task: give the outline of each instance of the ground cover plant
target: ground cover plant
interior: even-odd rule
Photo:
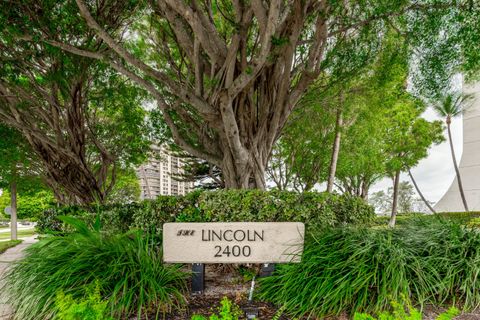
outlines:
[[[260,298],[284,307],[287,312],[295,316],[310,315],[319,317],[338,314],[342,312],[374,312],[388,309],[390,300],[399,300],[402,296],[411,297],[413,303],[421,305],[427,303],[438,305],[451,302],[460,303],[467,309],[480,306],[480,280],[477,276],[480,272],[480,234],[477,230],[446,219],[429,217],[413,219],[396,229],[359,227],[329,228],[315,232],[307,239],[301,264],[281,265],[273,276],[260,280]]]
[[[108,308],[108,301],[102,299],[98,283],[93,286],[86,287],[85,297],[78,299],[74,299],[72,295],[65,295],[62,291],[58,291],[55,302],[56,314],[55,319],[62,320],[113,320],[112,317],[107,316]]]
[[[218,313],[214,313],[209,316],[208,320],[238,320],[243,313],[240,307],[226,297],[224,297],[220,303],[220,307],[218,307]],[[208,319],[201,315],[193,315],[191,320],[206,320]]]
[[[402,304],[392,303],[393,309],[394,309],[392,313],[388,312],[381,312],[378,316],[378,318],[366,313],[355,313],[353,320],[416,320],[423,320],[422,313],[416,309],[410,306],[408,308],[408,312],[406,312],[405,308]],[[451,320],[455,318],[459,314],[459,310],[453,307],[436,317],[436,320]]]
[[[162,255],[158,246],[160,239],[146,235],[139,231],[116,235],[102,234],[97,220],[96,229],[91,229],[82,221],[69,217],[63,217],[64,221],[77,230],[64,236],[49,236],[27,249],[25,258],[12,267],[5,278],[3,292],[8,292],[7,301],[14,309],[16,319],[28,320],[50,318],[54,317],[57,311],[56,298],[60,292],[74,300],[84,298],[85,288],[98,283],[101,298],[108,300],[108,314],[116,319],[124,315],[140,315],[147,312],[164,313],[184,303],[183,293],[186,289],[186,274],[180,271],[178,266],[171,265],[167,266],[162,264]]]

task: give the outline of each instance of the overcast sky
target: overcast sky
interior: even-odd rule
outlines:
[[[447,141],[430,149],[428,157],[422,160],[416,167],[412,169],[412,173],[425,197],[430,201],[437,202],[448,189],[454,178],[455,174],[449,146]],[[460,162],[463,145],[462,118],[459,117],[452,120],[451,129],[452,127],[452,137],[457,158]],[[392,186],[392,179],[384,179],[371,188],[371,192],[375,192],[381,190],[385,190]],[[431,120],[440,119],[430,107],[424,114],[424,118]],[[401,174],[402,181],[411,181],[407,174]],[[445,136],[446,138],[446,129]]]

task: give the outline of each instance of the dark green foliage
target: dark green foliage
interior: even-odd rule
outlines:
[[[313,192],[300,193],[276,190],[268,192],[257,190],[221,190],[214,192],[205,192],[200,197],[200,207],[204,214],[207,221],[296,221],[305,222],[310,228],[341,225],[347,223],[365,223],[370,221],[374,216],[373,208],[368,205],[361,199],[344,195]]]
[[[125,205],[110,205],[84,208],[74,207],[67,207],[46,211],[39,221],[37,226],[39,233],[59,232],[68,231],[65,227],[55,216],[62,215],[70,215],[79,217],[91,225],[95,220],[95,216],[99,213],[102,224],[108,232],[124,232],[132,228],[157,233],[161,232],[162,223],[176,221],[182,222],[245,221],[297,221],[304,222],[311,228],[341,225],[351,223],[357,224],[370,222],[374,216],[373,208],[359,198],[343,195],[313,192],[299,193],[284,191],[235,190],[222,190],[209,192],[193,192],[183,197],[167,196],[160,196],[155,201],[148,200],[138,203],[133,203]]]
[[[64,217],[63,220],[77,230],[64,236],[49,236],[27,249],[25,258],[11,268],[5,280],[2,292],[8,292],[7,302],[14,308],[16,319],[28,320],[49,318],[55,315],[56,310],[55,303],[56,296],[60,291],[74,299],[82,299],[85,295],[85,287],[98,283],[102,299],[108,299],[108,313],[116,319],[123,315],[127,316],[140,315],[149,312],[165,312],[184,303],[183,293],[186,289],[186,274],[180,271],[177,266],[171,265],[167,266],[162,264],[162,254],[158,245],[159,238],[145,235],[138,231],[117,235],[104,234],[98,231],[99,222],[95,222],[96,230],[91,230],[82,221],[69,217]]]
[[[82,208],[78,206],[66,206],[62,207],[55,207],[45,210],[38,220],[37,222],[36,229],[41,233],[57,233],[61,232],[66,231],[68,227],[57,217],[62,216],[70,216],[79,218],[84,219],[91,214],[87,210]]]
[[[199,221],[198,203],[200,192],[196,191],[182,197],[180,196],[161,196],[153,201],[148,200],[140,203],[142,210],[138,211],[133,214],[133,227],[152,232],[158,233],[162,230],[163,223],[176,221],[177,217],[182,219],[184,221]]]
[[[296,315],[313,315],[319,317],[345,312],[368,311],[379,311],[388,307],[391,299],[399,301],[402,296],[409,297],[417,304],[432,303],[438,305],[446,302],[463,303],[466,309],[480,306],[480,280],[477,276],[480,272],[480,233],[450,220],[439,218],[422,219],[418,218],[396,229],[349,227],[324,229],[307,238],[302,263],[282,265],[272,277],[262,279],[260,297],[286,307],[287,312]]]

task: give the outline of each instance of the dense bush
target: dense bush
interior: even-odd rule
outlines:
[[[56,207],[45,210],[39,218],[36,227],[39,231],[44,233],[65,231],[69,226],[59,219],[60,216],[70,216],[79,218],[83,220],[89,220],[89,216],[92,216],[92,219],[95,219],[92,213],[83,208],[76,206],[66,206],[62,207]]]
[[[403,296],[410,297],[417,304],[429,303],[440,304],[447,301],[461,301],[466,308],[480,307],[480,235],[478,231],[449,220],[437,217],[425,219],[411,219],[409,223],[397,229],[355,227],[333,228],[314,233],[307,240],[301,264],[281,265],[272,277],[262,279],[260,297],[285,307],[288,312],[297,316],[308,315],[321,317],[342,312],[369,311],[378,311],[388,307],[391,299],[398,300]]]
[[[14,309],[16,319],[27,320],[32,319],[47,319],[53,317],[57,311],[55,298],[60,291],[72,299],[83,299],[85,294],[85,288],[98,283],[102,299],[108,299],[109,313],[116,319],[130,315],[153,311],[164,312],[184,302],[183,293],[186,288],[186,275],[173,265],[163,265],[160,248],[156,245],[159,241],[138,231],[117,235],[102,234],[98,229],[92,231],[80,220],[64,217],[65,221],[77,230],[64,236],[49,236],[28,248],[24,259],[12,267],[4,280],[2,294],[8,293],[6,300]]]
[[[133,222],[132,227],[137,228],[151,232],[160,232],[164,223],[176,221],[178,217],[181,218],[185,221],[202,221],[202,218],[198,208],[198,199],[201,192],[197,191],[183,196],[161,196],[154,200],[147,200],[141,203],[142,209],[138,211],[132,212],[133,218]]]
[[[160,232],[162,227],[163,223],[172,221],[191,222],[206,221],[301,221],[312,227],[318,227],[335,226],[352,223],[365,223],[371,221],[374,216],[373,208],[359,198],[343,195],[313,192],[301,193],[281,191],[236,190],[222,190],[206,192],[193,192],[184,197],[168,196],[161,196],[153,201],[149,200],[125,205],[118,205],[94,206],[86,208],[70,207],[48,210],[40,219],[37,227],[40,232],[45,233],[51,231],[66,231],[64,225],[55,217],[59,215],[70,215],[79,217],[91,225],[95,219],[97,213],[100,217],[103,225],[107,226],[110,232],[123,232],[133,228],[138,228],[143,230]]]
[[[373,208],[359,198],[335,194],[313,192],[301,193],[282,191],[273,191],[267,192],[256,190],[222,190],[214,192],[206,192],[200,195],[199,202],[201,209],[207,221],[299,221],[307,223],[310,227],[319,226],[334,226],[349,223],[364,223],[370,221],[374,216]]]

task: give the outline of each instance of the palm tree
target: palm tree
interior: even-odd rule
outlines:
[[[437,104],[433,106],[435,110],[439,116],[444,118],[447,125],[447,129],[448,135],[452,158],[455,170],[459,188],[463,204],[466,211],[469,211],[464,192],[459,169],[457,163],[452,140],[451,131],[450,127],[452,118],[456,117],[463,113],[465,109],[465,105],[472,97],[471,95],[453,94],[448,94]]]

